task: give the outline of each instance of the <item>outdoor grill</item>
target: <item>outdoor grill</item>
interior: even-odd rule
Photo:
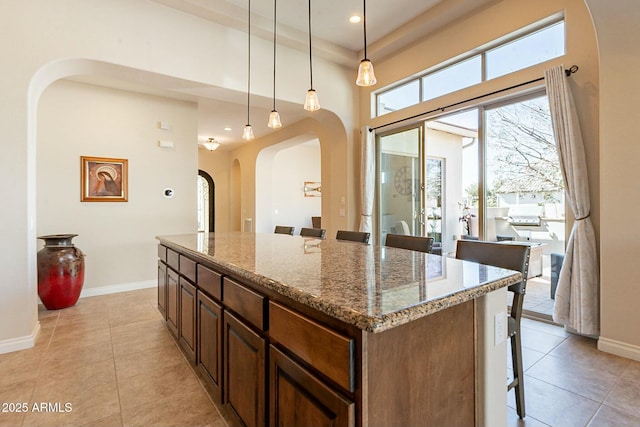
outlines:
[[[543,206],[533,205],[516,205],[509,208],[507,222],[513,226],[520,226],[537,227],[541,226],[541,215],[543,210]]]

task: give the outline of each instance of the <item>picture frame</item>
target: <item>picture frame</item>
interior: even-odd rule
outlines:
[[[81,166],[81,202],[128,202],[128,160],[126,159],[81,156],[80,160]]]
[[[311,181],[305,181],[303,185],[303,187],[304,197],[321,197],[321,182]]]

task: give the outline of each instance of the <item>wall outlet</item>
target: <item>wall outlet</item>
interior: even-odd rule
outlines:
[[[506,332],[507,334],[506,325],[506,312],[495,313],[494,322],[494,346],[497,346],[506,340]]]

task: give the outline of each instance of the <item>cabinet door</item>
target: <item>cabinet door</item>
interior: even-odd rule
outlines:
[[[180,343],[190,358],[195,364],[196,336],[196,288],[183,277],[179,277],[180,293],[179,333],[179,339]]]
[[[355,426],[355,404],[344,397],[307,371],[275,347],[270,345],[270,426],[274,427],[301,426],[313,427],[328,426]]]
[[[157,305],[158,309],[166,321],[167,288],[167,270],[166,266],[162,261],[158,261],[158,292]]]
[[[266,341],[237,318],[225,311],[224,318],[224,396],[225,401],[233,411],[247,427],[261,427],[265,425],[266,411],[265,399],[266,395],[266,386],[265,382],[266,372],[265,361]]]
[[[167,311],[166,318],[169,328],[176,337],[178,337],[178,316],[179,312],[178,308],[179,298],[179,292],[178,273],[169,267],[167,270],[167,280],[166,284],[167,288]]]
[[[199,370],[205,380],[205,384],[210,391],[214,400],[218,403],[222,403],[222,333],[223,329],[222,318],[222,307],[201,292],[197,293],[197,361]]]

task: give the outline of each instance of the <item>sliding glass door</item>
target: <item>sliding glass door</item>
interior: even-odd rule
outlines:
[[[423,156],[423,136],[421,125],[393,133],[380,135],[377,144],[379,172],[378,189],[378,235],[382,244],[384,244],[387,233],[422,236],[424,232],[425,217],[424,213],[423,196],[424,189],[423,180],[424,173],[422,160]]]

